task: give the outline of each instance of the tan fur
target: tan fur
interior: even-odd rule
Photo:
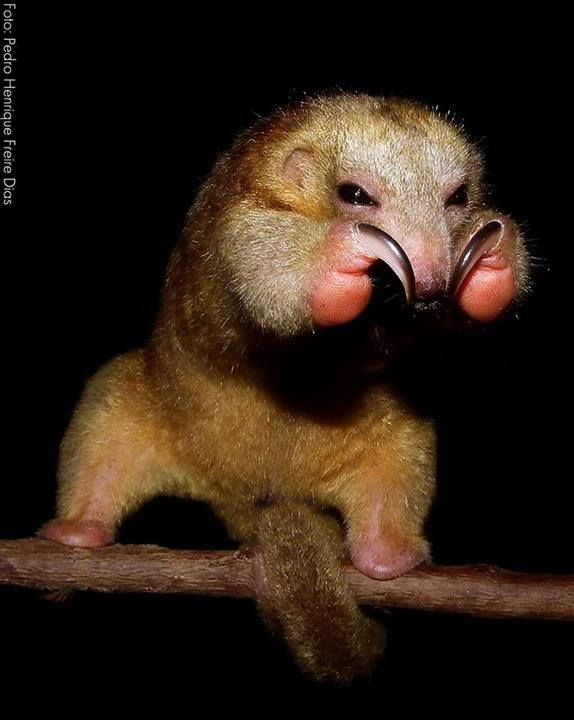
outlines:
[[[343,682],[367,675],[382,652],[384,645],[383,629],[377,623],[363,615],[344,580],[342,570],[342,542],[340,529],[333,519],[306,505],[289,502],[271,506],[262,511],[257,540],[262,550],[262,559],[267,570],[268,596],[264,595],[260,600],[261,613],[268,623],[282,633],[299,665],[317,679]],[[321,608],[325,614],[318,623],[316,608]],[[312,623],[308,622],[310,615],[316,620]]]
[[[58,517],[71,522],[100,524],[112,536],[124,517],[156,494],[172,494],[209,502],[238,541],[261,544],[271,597],[285,635],[302,668],[315,677],[348,680],[367,671],[379,653],[378,631],[362,616],[345,587],[338,568],[344,540],[329,530],[319,510],[332,507],[340,513],[349,539],[369,537],[373,513],[379,508],[383,532],[428,552],[422,527],[434,493],[435,441],[432,422],[415,411],[378,375],[368,374],[364,357],[318,351],[323,340],[311,331],[307,290],[314,268],[323,261],[323,237],[336,213],[331,194],[336,178],[351,171],[379,176],[388,200],[389,222],[429,246],[430,237],[447,251],[447,266],[457,251],[457,232],[482,204],[481,163],[475,150],[455,127],[420,106],[400,100],[381,100],[363,96],[337,96],[309,101],[261,122],[220,159],[190,212],[182,238],[171,258],[156,328],[147,347],[113,360],[90,380],[62,444],[59,476]],[[471,200],[468,210],[447,217],[428,199],[438,193],[437,178],[454,185],[466,176]],[[298,149],[297,164],[285,173],[285,164]],[[321,363],[307,360],[316,351]]]

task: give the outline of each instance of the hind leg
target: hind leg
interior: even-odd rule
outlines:
[[[365,574],[378,579],[386,579],[400,576],[430,558],[429,545],[424,536],[424,525],[434,493],[435,465],[435,446],[434,429],[430,423],[411,420],[398,430],[381,455],[370,458],[354,493],[346,498],[344,513],[348,529],[347,539],[353,564]]]
[[[96,547],[113,542],[116,531],[124,517],[138,508],[142,503],[165,490],[169,479],[170,459],[165,429],[161,428],[147,390],[141,353],[135,352],[117,358],[100,370],[88,384],[79,403],[61,446],[59,466],[58,517],[40,528],[39,535],[44,538],[79,547]]]
[[[364,454],[355,476],[344,478],[332,485],[323,499],[325,503],[335,506],[342,513],[347,531],[347,544],[353,564],[363,573],[377,579],[390,579],[404,574],[429,558],[429,546],[424,534],[424,524],[434,494],[435,478],[435,439],[434,428],[430,422],[410,417],[395,425],[392,436],[386,438],[384,443]]]

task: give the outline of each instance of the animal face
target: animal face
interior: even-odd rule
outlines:
[[[375,262],[383,260],[401,280],[407,301],[431,301],[450,292],[467,315],[483,323],[494,319],[509,305],[523,284],[527,257],[512,221],[485,208],[481,156],[456,126],[426,108],[406,101],[342,96],[317,102],[311,101],[255,129],[232,150],[227,165],[236,172],[241,193],[231,194],[230,224],[220,230],[220,249],[230,269],[230,285],[251,317],[262,328],[286,335],[350,322],[362,313],[371,299],[372,283],[369,274]],[[239,147],[243,165],[234,165],[233,156]]]

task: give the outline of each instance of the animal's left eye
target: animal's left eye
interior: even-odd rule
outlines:
[[[371,206],[378,205],[363,188],[355,184],[349,183],[343,183],[337,187],[337,193],[340,199],[344,202],[352,205]]]
[[[462,184],[452,193],[446,201],[445,206],[463,206],[467,204],[469,199],[468,194],[468,187],[466,184]]]

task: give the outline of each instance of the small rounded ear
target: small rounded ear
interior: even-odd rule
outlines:
[[[289,155],[285,161],[283,167],[283,173],[285,177],[299,187],[303,188],[310,176],[315,164],[315,159],[312,151],[304,148],[295,148]]]
[[[450,289],[462,309],[471,317],[481,322],[489,322],[497,317],[506,309],[513,299],[516,292],[516,256],[517,228],[511,219],[490,210],[478,216],[469,229],[466,242],[453,272]]]

